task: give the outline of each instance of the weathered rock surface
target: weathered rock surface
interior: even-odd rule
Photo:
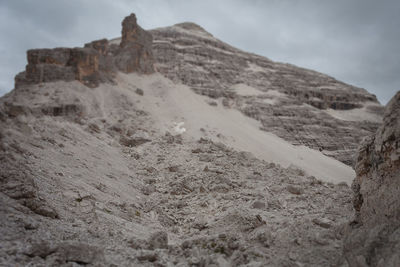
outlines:
[[[322,150],[325,154],[336,158],[349,165],[353,165],[357,147],[362,138],[374,132],[379,125],[382,109],[375,96],[370,94],[366,90],[343,83],[323,74],[291,65],[275,62],[266,58],[239,50],[217,39],[198,25],[191,23],[183,23],[169,27],[151,30],[154,40],[153,47],[157,70],[172,80],[181,82],[189,86],[199,94],[207,95],[213,98],[223,98],[224,106],[239,109],[245,114],[260,121],[266,131],[272,132],[296,145],[305,145],[311,148]],[[345,116],[351,113],[355,116]]]
[[[131,14],[131,15],[125,18],[122,23],[122,37],[120,45],[120,48],[117,52],[115,58],[115,63],[118,69],[126,73],[134,72],[149,73],[154,73],[152,46],[152,35],[143,29],[137,24],[137,20],[135,14]]]
[[[15,79],[16,87],[17,88],[24,84],[39,83],[61,80],[68,81],[77,80],[91,87],[97,86],[99,71],[99,56],[95,50],[84,48],[57,48],[53,49],[39,49],[29,50],[27,53],[28,64],[26,68],[25,72],[18,74]]]
[[[150,74],[154,72],[152,49],[152,39],[151,34],[142,29],[137,23],[135,14],[131,14],[122,21],[122,40],[120,45],[110,44],[108,40],[104,39],[85,44],[85,48],[65,48],[43,49],[35,49],[27,51],[27,56],[28,64],[25,71],[18,74],[15,78],[15,87],[18,88],[28,84],[33,84],[56,81],[70,81],[77,80],[89,87],[96,87],[103,82],[112,82],[114,76],[116,71],[121,71],[126,73],[135,72]]]
[[[400,92],[398,92],[388,104],[386,108],[383,120],[383,125],[379,127],[375,135],[368,138],[361,145],[359,151],[356,168],[357,176],[352,186],[355,193],[354,202],[354,207],[356,211],[356,218],[354,223],[354,227],[359,227],[351,232],[346,240],[345,253],[348,260],[351,266],[400,266]]]
[[[363,223],[369,223],[374,224],[382,222],[386,220],[396,220],[400,222],[400,122],[400,91],[388,104],[386,108],[382,126],[380,126],[376,134],[366,139],[361,145],[358,155],[356,169],[357,177],[354,182],[353,186],[356,192],[355,208],[359,213],[359,221]]]

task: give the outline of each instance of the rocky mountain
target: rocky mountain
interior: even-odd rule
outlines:
[[[26,70],[16,76],[16,88],[0,100],[0,266],[15,266],[333,266],[396,265],[398,247],[395,223],[398,218],[398,186],[394,186],[398,177],[398,96],[389,104],[381,126],[381,107],[374,96],[364,90],[345,84],[325,75],[243,52],[220,41],[195,24],[185,23],[146,32],[137,24],[135,14],[123,19],[121,39],[92,41],[81,48],[29,49]],[[353,185],[355,201],[349,186],[356,175],[349,164],[360,139],[379,127],[376,137],[368,140],[360,151],[356,167],[357,177]],[[378,231],[373,230],[383,222],[388,226]],[[353,204],[357,212],[354,220]]]
[[[260,121],[264,130],[273,133],[295,145],[304,145],[311,148],[322,150],[325,154],[333,157],[349,165],[353,165],[358,143],[366,136],[374,132],[381,121],[382,109],[375,96],[362,89],[346,84],[324,74],[287,64],[275,62],[264,57],[242,51],[231,46],[217,39],[198,25],[191,23],[183,23],[169,27],[151,30],[154,40],[153,47],[157,70],[172,80],[177,81],[189,86],[197,93],[215,98],[223,98],[223,104],[239,110],[248,116]]]

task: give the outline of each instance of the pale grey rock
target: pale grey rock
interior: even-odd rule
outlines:
[[[292,185],[288,185],[286,188],[288,192],[293,193],[291,194],[299,195],[303,194],[303,189],[297,186]]]
[[[147,135],[140,134],[136,134],[134,135],[129,137],[127,136],[123,136],[123,134],[120,138],[120,144],[125,146],[132,147],[140,146],[141,145],[151,141],[148,137]]]
[[[168,247],[168,235],[167,233],[163,231],[159,231],[152,234],[149,239],[149,244],[151,249],[167,249]]]
[[[321,227],[326,228],[330,228],[332,226],[332,222],[328,219],[324,218],[315,218],[311,221],[315,224]]]
[[[104,260],[104,255],[102,251],[98,248],[92,245],[81,243],[63,243],[57,246],[57,253],[59,253],[65,262],[75,262],[79,264],[102,264]]]
[[[253,201],[252,208],[257,209],[264,209],[266,206],[265,202],[259,201],[255,201],[254,203]]]

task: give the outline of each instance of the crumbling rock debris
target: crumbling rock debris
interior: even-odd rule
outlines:
[[[255,201],[254,203],[253,201],[252,208],[257,209],[264,209],[266,207],[265,202],[259,201]]]
[[[144,91],[142,89],[138,88],[135,90],[135,93],[141,96],[145,95],[144,94]]]
[[[39,242],[30,244],[24,253],[30,257],[34,257],[36,256],[45,259],[51,255],[53,255],[53,259],[54,263],[62,264],[63,263],[73,262],[84,265],[92,263],[101,263],[103,259],[103,254],[101,250],[96,247],[82,243],[69,243],[65,242],[58,244],[52,244],[46,241]]]
[[[120,144],[125,146],[132,147],[140,146],[141,145],[151,141],[146,135],[140,134],[135,134],[131,136],[130,137],[122,135],[120,138]]]
[[[153,233],[150,237],[149,241],[150,249],[167,249],[168,247],[168,235],[167,233],[163,231],[158,231],[160,232]]]
[[[297,186],[292,185],[288,185],[286,189],[287,189],[287,191],[293,194],[297,195],[301,195],[303,193],[303,189]]]
[[[330,228],[332,225],[331,221],[325,218],[315,218],[311,221],[315,224],[321,227],[326,228]]]
[[[7,169],[2,169],[0,176],[0,190],[9,197],[16,200],[24,206],[28,208],[33,212],[39,215],[55,219],[59,217],[58,213],[44,200],[40,199],[37,195],[37,186],[34,181],[34,180],[30,174],[29,168],[25,165],[21,164],[14,166],[9,164]],[[9,159],[3,159],[3,163],[6,164],[12,161]]]

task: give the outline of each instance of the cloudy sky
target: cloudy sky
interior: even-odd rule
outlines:
[[[200,0],[112,0],[0,0],[0,96],[12,89],[14,75],[24,69],[26,62],[26,50],[32,48],[70,47],[81,46],[86,42],[102,38],[113,38],[120,35],[122,18],[131,13],[136,13],[140,25],[146,29],[170,25],[181,22],[190,21],[197,23],[218,38],[239,48],[265,56],[276,61],[286,62],[323,72],[345,82],[364,88],[377,95],[381,103],[385,104],[400,88],[400,0],[334,0]]]

